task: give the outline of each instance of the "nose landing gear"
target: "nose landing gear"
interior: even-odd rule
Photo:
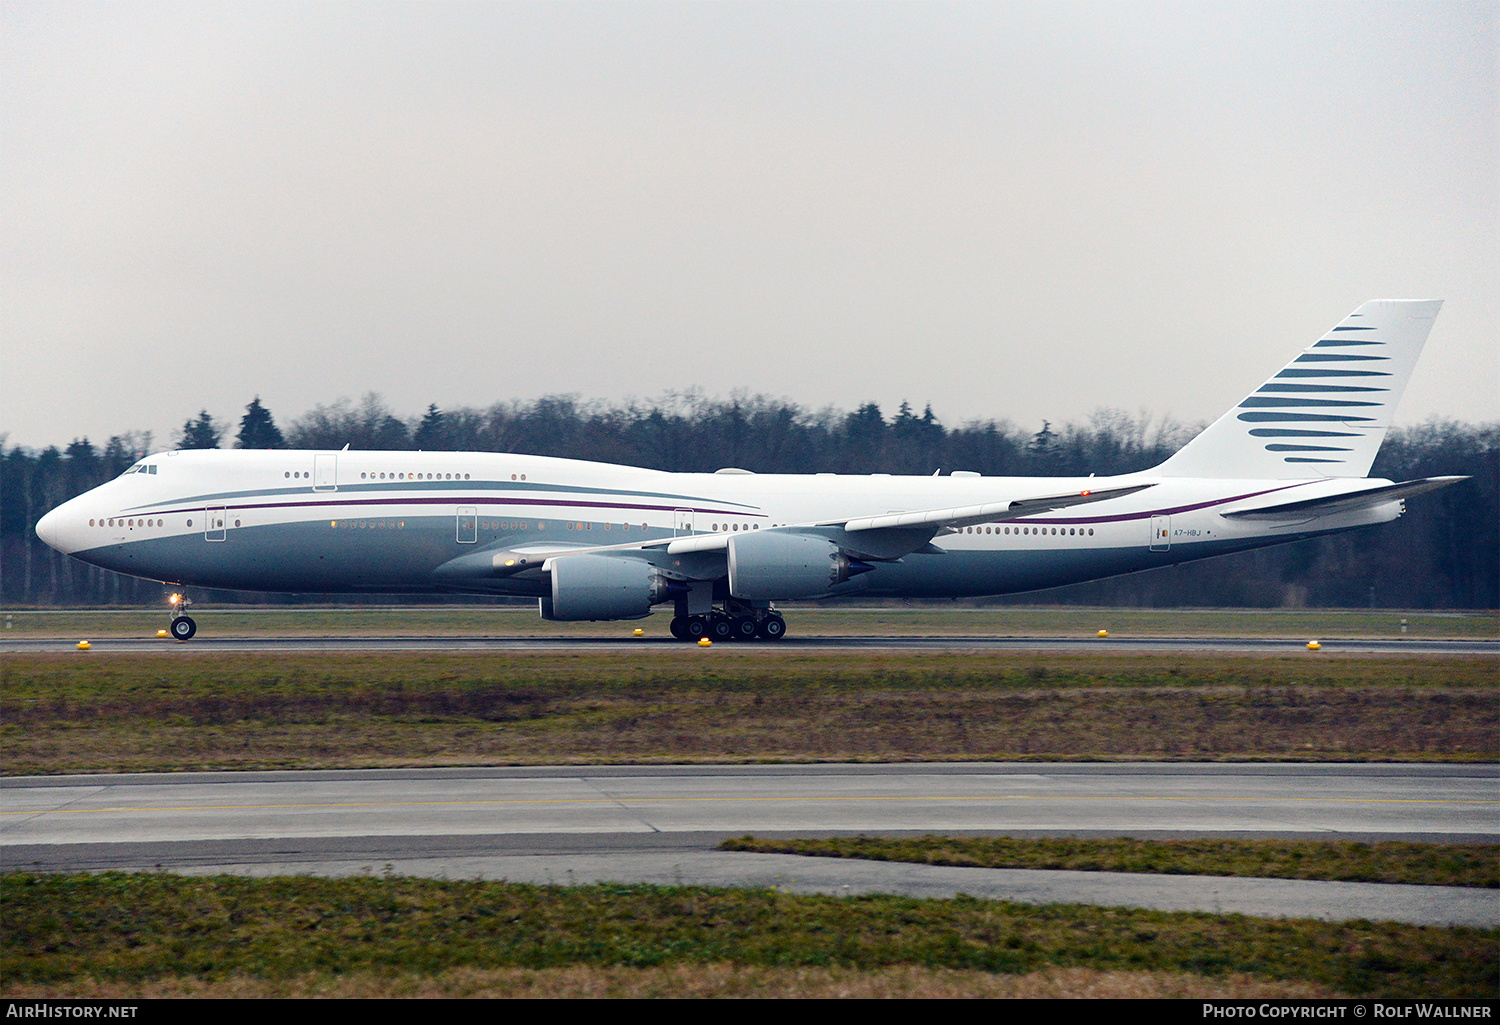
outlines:
[[[184,610],[192,603],[184,594],[174,592],[168,599],[173,613],[169,629],[172,637],[180,642],[184,642],[192,638],[196,632],[196,623],[192,618],[186,615]]]

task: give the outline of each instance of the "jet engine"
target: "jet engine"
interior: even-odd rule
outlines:
[[[648,564],[640,559],[594,555],[575,555],[550,560],[551,596],[539,599],[542,619],[560,621],[634,619],[649,616],[651,605],[670,598],[672,585]]]
[[[824,537],[776,532],[765,532],[731,537],[728,543],[729,590],[734,597],[745,601],[809,598],[826,594],[856,575],[873,570],[873,566],[844,554],[834,542]]]

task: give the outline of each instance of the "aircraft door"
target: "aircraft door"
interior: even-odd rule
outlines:
[[[1150,551],[1167,551],[1170,547],[1170,515],[1154,515],[1151,519],[1151,534]]]
[[[456,529],[456,542],[462,544],[472,544],[477,542],[477,507],[466,506],[457,508]]]
[[[337,455],[333,453],[315,454],[314,491],[337,490],[336,464]]]
[[[674,511],[674,536],[681,536],[690,535],[694,532],[693,521],[693,510],[679,509]]]
[[[227,536],[226,525],[228,520],[227,508],[209,508],[205,510],[205,540],[212,542],[221,542],[226,540]]]

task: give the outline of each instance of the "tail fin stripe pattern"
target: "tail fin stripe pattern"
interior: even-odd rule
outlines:
[[[1300,407],[1366,407],[1383,405],[1384,403],[1338,399],[1328,399],[1275,395],[1273,396],[1252,396],[1243,401],[1238,408],[1277,408]]]
[[[1318,395],[1334,395],[1341,392],[1388,392],[1392,389],[1377,389],[1377,387],[1365,387],[1358,384],[1277,384],[1273,380],[1271,384],[1263,384],[1256,391],[1257,395],[1267,392],[1312,392]]]
[[[1301,451],[1308,452],[1316,451],[1325,452],[1345,452],[1352,451],[1352,449],[1327,446],[1276,444],[1275,444],[1265,446],[1267,451],[1280,452],[1297,452]]]
[[[1363,361],[1380,361],[1390,359],[1385,356],[1373,356],[1344,353],[1308,353],[1297,358],[1296,362],[1340,362]]]
[[[1369,422],[1371,418],[1363,417],[1328,415],[1303,413],[1255,412],[1240,413],[1236,419],[1247,422]]]
[[[1260,393],[1272,392],[1327,393],[1367,392],[1389,392],[1388,388],[1323,384],[1278,384],[1273,382],[1265,385],[1256,391]]]
[[[1396,406],[1441,303],[1381,300],[1367,304],[1305,348],[1268,381],[1244,399],[1159,468],[1162,475],[1251,479],[1308,479],[1322,476],[1365,477],[1390,425]],[[1321,439],[1341,439],[1332,443],[1280,439]],[[1368,364],[1383,363],[1378,371]]]
[[[1330,377],[1375,376],[1388,377],[1392,375],[1386,372],[1336,369],[1306,369],[1288,368],[1277,374],[1277,378],[1308,377]]]
[[[1317,437],[1322,438],[1345,437],[1360,437],[1361,435],[1349,432],[1344,432],[1275,428],[1257,428],[1249,431],[1250,436],[1261,437]]]

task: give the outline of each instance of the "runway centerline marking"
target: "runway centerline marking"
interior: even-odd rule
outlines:
[[[104,808],[0,811],[0,816],[91,815],[117,813],[184,812],[270,810],[436,807],[476,807],[510,805],[567,805],[590,804],[637,805],[669,803],[782,803],[863,802],[1072,801],[1144,802],[1191,802],[1286,804],[1365,804],[1494,805],[1500,801],[1488,799],[1353,798],[1227,798],[1217,797],[1002,795],[946,796],[884,796],[768,797],[724,797],[578,798],[410,802],[347,802]]]

